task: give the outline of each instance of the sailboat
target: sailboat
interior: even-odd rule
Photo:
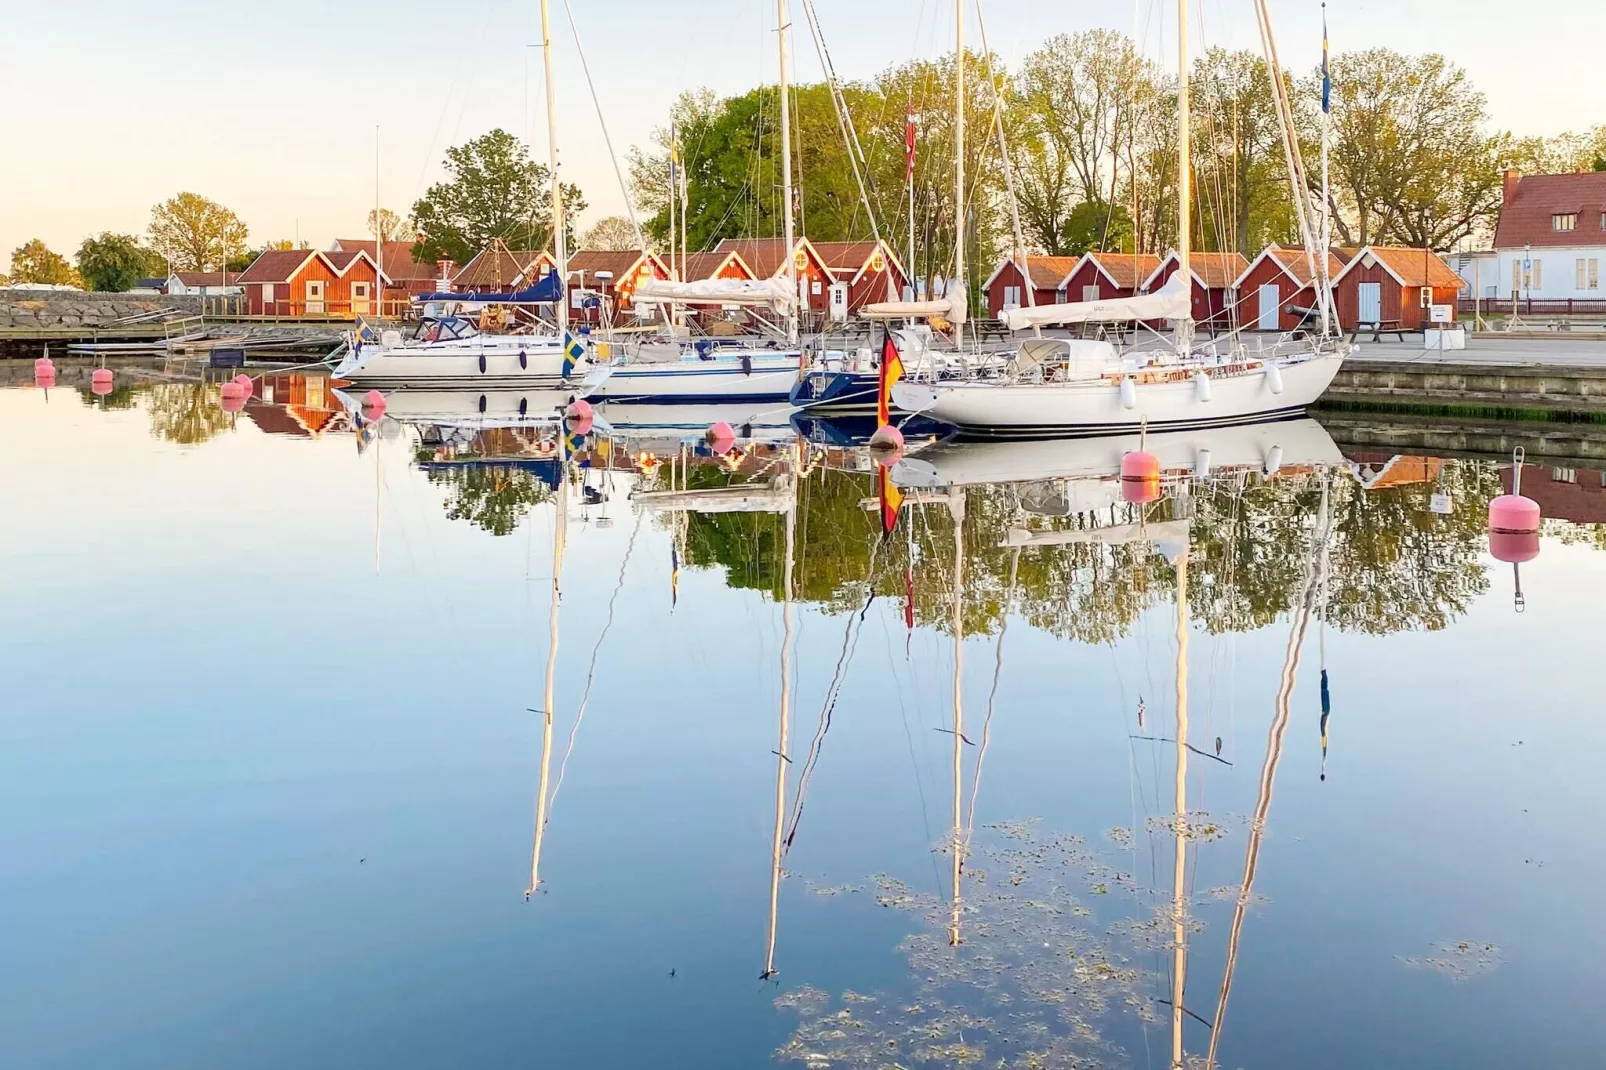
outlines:
[[[611,401],[638,400],[665,402],[785,401],[797,380],[805,352],[799,344],[798,308],[800,296],[798,268],[791,252],[796,246],[791,148],[791,108],[787,39],[791,27],[787,0],[776,0],[784,245],[787,252],[785,277],[755,280],[713,279],[694,281],[645,280],[636,290],[634,300],[665,305],[696,303],[770,308],[784,317],[785,340],[722,339],[676,340],[627,347],[623,355],[608,364],[606,376],[591,389],[592,397]]]
[[[584,397],[598,379],[585,376],[591,369],[591,355],[569,332],[566,282],[568,275],[567,224],[558,159],[556,108],[548,2],[540,3],[547,107],[551,213],[556,269],[526,289],[509,294],[477,293],[447,295],[455,302],[485,306],[486,312],[498,307],[551,303],[556,311],[556,335],[485,332],[472,320],[459,315],[422,319],[409,340],[395,329],[382,331],[377,338],[353,337],[348,354],[332,373],[337,379],[372,387],[429,387],[569,388]],[[372,334],[365,326],[360,335]]]
[[[893,388],[893,399],[900,409],[933,417],[976,437],[1027,437],[1071,433],[1096,433],[1152,427],[1210,427],[1298,414],[1324,394],[1348,352],[1348,342],[1333,335],[1326,314],[1319,336],[1284,338],[1268,350],[1251,353],[1235,340],[1223,353],[1214,342],[1196,344],[1191,316],[1191,151],[1187,0],[1178,0],[1178,270],[1156,292],[1125,298],[1018,308],[1002,314],[1011,330],[1115,321],[1141,323],[1170,320],[1175,336],[1161,349],[1121,353],[1109,341],[1036,337],[1022,343],[1014,360],[981,366],[962,378],[944,379],[918,373]],[[1300,230],[1313,278],[1317,276],[1315,240],[1298,148],[1263,5],[1257,5]],[[900,307],[909,315],[928,315],[942,311],[915,303]],[[1330,297],[1319,294],[1325,311]]]

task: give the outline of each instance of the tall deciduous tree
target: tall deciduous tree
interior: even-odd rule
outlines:
[[[242,261],[248,254],[247,242],[248,228],[233,211],[218,203],[191,192],[181,192],[175,197],[153,208],[149,230],[152,248],[171,262],[175,270],[201,271],[218,269],[222,264]]]
[[[1251,258],[1269,243],[1298,242],[1299,236],[1269,72],[1264,59],[1251,52],[1212,48],[1195,62],[1192,83],[1196,221],[1195,247],[1214,250],[1235,250]]]
[[[83,286],[83,280],[63,256],[53,251],[40,239],[32,239],[12,252],[10,278],[12,285],[27,283],[51,285]]]
[[[635,228],[628,218],[620,216],[607,216],[597,221],[581,238],[580,246],[587,249],[617,251],[638,249],[639,245]]]
[[[123,292],[131,289],[143,278],[165,276],[167,264],[161,255],[141,244],[137,236],[104,232],[97,236],[86,238],[77,252],[77,268],[89,289],[102,292]]]
[[[416,225],[412,219],[403,217],[389,209],[381,208],[367,212],[366,223],[367,233],[371,235],[379,233],[381,240],[386,242],[403,241],[413,241],[416,237]]]
[[[551,247],[552,229],[549,170],[531,159],[524,145],[510,133],[497,129],[463,145],[447,149],[445,165],[449,180],[433,185],[411,209],[420,236],[413,257],[425,262],[444,258],[464,263],[497,238],[512,248],[534,249]],[[563,189],[567,236],[572,240],[572,219],[587,207],[579,187],[565,183]]]

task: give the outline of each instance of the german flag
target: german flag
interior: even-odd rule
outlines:
[[[884,537],[889,537],[895,529],[904,497],[902,493],[892,481],[889,467],[877,464],[877,493]]]
[[[901,358],[889,330],[884,333],[884,339],[880,364],[880,376],[877,407],[877,428],[890,424],[890,411],[892,390],[894,385],[904,377],[904,369]]]

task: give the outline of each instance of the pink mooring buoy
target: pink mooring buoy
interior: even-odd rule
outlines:
[[[98,396],[103,396],[111,393],[114,386],[114,375],[110,369],[98,368],[91,373],[91,391]]]
[[[1512,492],[1497,497],[1490,502],[1488,513],[1488,525],[1491,555],[1498,561],[1514,565],[1515,605],[1518,612],[1522,612],[1526,605],[1520,582],[1520,564],[1534,560],[1539,554],[1542,511],[1538,503],[1520,494],[1522,469],[1525,459],[1525,450],[1520,447],[1514,451],[1512,470]]]
[[[362,403],[363,414],[367,419],[376,420],[384,415],[386,408],[386,402],[383,394],[376,390],[370,390],[363,396]]]
[[[242,392],[242,396],[248,399],[254,394],[254,382],[250,375],[242,373],[236,375],[232,381],[240,386]]]
[[[48,356],[35,359],[34,370],[36,376],[44,374],[55,375],[55,368],[53,362]]]
[[[592,420],[594,414],[591,404],[583,399],[574,399],[565,407],[565,419],[569,421],[578,421],[583,420],[588,422]]]
[[[729,422],[719,421],[709,426],[705,434],[705,439],[716,454],[725,454],[735,445],[735,433]]]
[[[37,388],[46,389],[56,386],[56,375],[54,369],[43,371],[35,370],[34,383]]]
[[[1123,456],[1121,464],[1121,477],[1123,481],[1157,482],[1160,480],[1161,468],[1159,458],[1145,449],[1127,453]]]

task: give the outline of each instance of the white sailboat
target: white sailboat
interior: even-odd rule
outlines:
[[[1093,322],[1170,320],[1176,325],[1172,344],[1159,350],[1122,354],[1105,341],[1035,338],[1021,345],[1017,359],[949,381],[918,374],[892,389],[897,407],[952,424],[969,434],[986,437],[1024,437],[1169,426],[1204,427],[1239,423],[1301,412],[1320,397],[1335,376],[1349,348],[1343,339],[1330,336],[1326,322],[1320,337],[1283,340],[1269,350],[1250,353],[1234,339],[1223,353],[1214,342],[1197,345],[1193,336],[1190,299],[1191,157],[1187,0],[1178,0],[1178,269],[1158,292],[1127,298],[1006,310],[1002,318],[1012,330]],[[1257,2],[1263,40],[1272,67],[1285,151],[1302,237],[1309,256],[1316,255],[1298,154],[1263,7]],[[910,305],[905,313],[926,316],[942,310]]]
[[[483,331],[472,320],[459,316],[424,318],[411,339],[404,339],[399,331],[385,330],[377,340],[353,340],[348,356],[333,370],[333,376],[364,387],[425,387],[570,388],[583,395],[597,380],[581,380],[591,369],[591,355],[569,334],[567,289],[568,268],[566,219],[558,160],[555,83],[547,6],[544,0],[541,9],[549,145],[550,199],[556,270],[524,291],[507,294],[453,294],[454,301],[485,306],[552,303],[556,313],[557,334],[511,334]]]

